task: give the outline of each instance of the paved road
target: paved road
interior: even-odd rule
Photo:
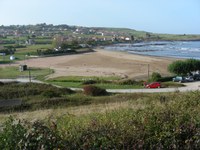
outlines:
[[[200,81],[196,82],[183,83],[187,86],[183,87],[175,88],[166,88],[150,89],[107,89],[108,92],[115,93],[157,93],[168,92],[172,92],[181,91],[179,92],[193,91],[200,90]],[[0,82],[24,82],[22,83],[30,82],[29,79],[0,79]],[[43,83],[43,82],[36,80],[31,80],[31,82],[38,83]],[[83,90],[80,88],[70,88],[73,90]]]
[[[166,88],[150,89],[115,89],[117,90],[111,89],[106,90],[109,92],[124,93],[156,93],[171,92],[181,91],[179,92],[195,91],[200,90],[200,81],[196,82],[192,82],[186,83],[183,84],[187,86],[183,87],[173,88]]]
[[[107,92],[114,93],[156,93],[171,92],[181,91],[179,92],[195,91],[200,90],[200,81],[199,81],[197,82],[184,83],[184,85],[186,85],[185,87],[173,88],[165,88],[149,89],[144,89],[146,88],[142,89],[107,89]],[[70,88],[73,90],[83,90],[80,88]]]
[[[0,79],[0,82],[8,83],[15,82],[27,83],[30,82],[30,80],[27,78],[18,78],[16,79]],[[31,82],[36,83],[44,83],[41,81],[32,79],[31,78]]]

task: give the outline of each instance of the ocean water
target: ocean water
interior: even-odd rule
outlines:
[[[117,44],[109,46],[104,47],[104,49],[108,50],[117,51],[126,51],[129,53],[145,55],[156,56],[172,57],[179,58],[187,58],[200,59],[200,41],[172,41],[174,42],[168,41],[157,41],[155,42],[145,42],[130,44]]]

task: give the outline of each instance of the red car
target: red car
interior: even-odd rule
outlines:
[[[145,84],[145,88],[160,88],[161,86],[162,85],[158,82],[151,82],[153,83]]]

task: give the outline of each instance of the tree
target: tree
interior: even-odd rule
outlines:
[[[195,71],[200,70],[200,60],[193,59],[189,59],[185,61],[187,65],[187,69],[193,71]]]
[[[200,70],[200,60],[190,59],[188,59],[184,61],[180,60],[174,62],[168,66],[168,70],[172,73],[174,73],[178,75],[186,75],[186,74],[191,72],[194,71]]]
[[[133,35],[131,35],[131,41],[134,41],[135,39]]]
[[[188,73],[188,70],[186,70],[186,63],[183,61],[179,60],[174,62],[168,66],[168,70],[172,73],[174,73],[178,75],[184,75]]]
[[[146,33],[146,38],[150,38],[151,36],[151,34],[147,32]]]
[[[72,40],[71,43],[71,45],[76,46],[80,45],[78,44],[80,43],[76,40]]]
[[[153,72],[151,76],[151,79],[149,80],[154,81],[158,81],[161,77],[160,73],[156,72]]]
[[[55,36],[53,40],[52,44],[54,48],[59,48],[63,42],[63,38],[60,36]]]

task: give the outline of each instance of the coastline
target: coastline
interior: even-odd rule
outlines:
[[[115,50],[117,51],[113,50],[108,50],[103,48],[95,48],[95,50],[100,50],[101,49],[102,51],[106,51],[115,52],[113,53],[117,52],[126,54],[130,55],[141,56],[147,57],[158,58],[168,59],[171,60],[169,59],[176,60],[183,60],[188,58],[180,58],[176,57],[164,56],[148,55],[146,54],[132,53],[131,53],[127,51],[123,51]]]
[[[102,47],[106,50],[113,51],[125,51],[128,53],[136,55],[141,55],[153,57],[160,57],[178,59],[189,59],[191,58],[196,59],[200,59],[200,46],[199,48],[200,41],[143,41],[145,42],[137,43],[130,43],[116,44],[108,46]]]

